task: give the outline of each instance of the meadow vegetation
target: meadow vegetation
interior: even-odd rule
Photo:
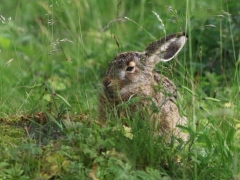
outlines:
[[[105,179],[128,180],[143,179],[150,180],[169,179],[240,179],[240,135],[239,131],[240,123],[240,5],[239,0],[190,0],[183,1],[173,0],[166,1],[156,0],[147,1],[143,0],[67,0],[37,0],[33,1],[23,0],[10,0],[1,2],[0,11],[0,179],[18,179],[22,180],[33,179],[39,180],[48,179]],[[169,34],[184,31],[188,34],[188,42],[177,58],[167,63],[161,63],[155,69],[173,80],[178,88],[178,104],[181,114],[188,117],[188,124],[179,128],[189,135],[187,143],[174,136],[170,142],[152,132],[148,122],[141,119],[141,113],[135,113],[132,118],[119,119],[114,113],[109,114],[107,125],[103,127],[98,121],[97,107],[98,95],[101,89],[100,83],[109,62],[116,54],[126,51],[142,51],[150,42]],[[123,107],[128,105],[123,103]]]

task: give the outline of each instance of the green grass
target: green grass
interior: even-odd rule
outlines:
[[[240,7],[238,0],[228,1],[221,0],[217,1],[183,1],[171,0],[167,2],[157,0],[149,1],[125,1],[73,0],[43,1],[39,0],[31,1],[24,0],[12,1],[1,1],[0,12],[0,119],[1,124],[0,157],[0,179],[145,179],[240,179],[240,173],[239,159],[240,153],[239,145],[240,103],[239,99],[240,87],[239,63],[240,35],[239,16],[238,11]],[[179,91],[179,98],[178,103],[182,114],[187,115],[189,123],[186,127],[179,127],[189,135],[189,142],[183,142],[179,139],[168,143],[161,137],[150,131],[149,123],[140,120],[137,112],[133,118],[133,122],[126,119],[120,119],[113,113],[109,115],[111,120],[106,127],[101,127],[97,122],[97,108],[98,94],[101,88],[100,83],[109,62],[117,53],[127,51],[143,51],[147,44],[154,40],[164,36],[165,31],[169,34],[185,30],[189,36],[187,44],[176,60],[163,64],[159,64],[156,68],[175,82]],[[122,126],[123,121],[132,129]],[[153,11],[160,15],[161,23]],[[119,44],[118,48],[115,38]]]

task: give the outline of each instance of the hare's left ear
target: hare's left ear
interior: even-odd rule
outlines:
[[[146,63],[154,65],[161,61],[165,62],[170,60],[174,58],[180,51],[183,47],[187,40],[187,35],[183,32],[179,32],[181,33],[173,34],[169,35],[164,38],[161,39],[153,42],[146,48],[145,53],[147,57],[148,55],[147,62]]]

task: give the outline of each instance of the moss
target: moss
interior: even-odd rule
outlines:
[[[1,124],[0,129],[0,144],[5,147],[13,147],[18,145],[22,143],[23,137],[24,139],[25,135],[26,137],[24,128],[20,127],[16,127],[11,125],[3,124]]]

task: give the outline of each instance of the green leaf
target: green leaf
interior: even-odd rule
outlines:
[[[183,130],[187,131],[190,137],[189,136],[189,141],[194,139],[194,131],[193,133],[192,129],[189,128],[181,125],[179,125],[175,126]]]
[[[0,165],[0,172],[2,172],[9,164],[5,162],[1,162]]]
[[[231,144],[233,142],[235,133],[236,133],[236,131],[234,127],[231,127],[231,128],[228,132],[226,139],[227,144]]]
[[[71,106],[67,100],[63,97],[60,95],[56,93],[55,96],[56,94],[56,98],[57,97],[69,107],[71,107]]]
[[[212,149],[212,143],[209,137],[205,134],[201,134],[200,136],[203,137],[205,143],[209,151],[213,150]]]

